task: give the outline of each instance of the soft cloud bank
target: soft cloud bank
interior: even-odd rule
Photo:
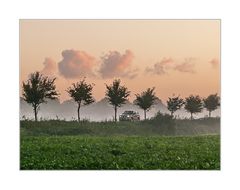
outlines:
[[[102,57],[102,63],[100,67],[99,72],[102,78],[108,78],[119,77],[123,77],[132,79],[132,78],[136,77],[137,73],[135,72],[138,70],[131,70],[131,65],[133,58],[134,57],[132,52],[130,50],[126,50],[124,54],[121,55],[118,51],[111,51],[107,54]]]
[[[53,59],[49,58],[45,58],[44,63],[43,61],[44,68],[40,72],[45,75],[49,75],[52,76],[56,74],[57,67],[56,63]]]
[[[174,69],[180,72],[191,73],[195,73],[194,66],[195,68],[195,64],[194,61],[195,63],[195,58],[189,57],[191,58],[185,58],[184,62],[182,62],[182,63],[175,66]]]
[[[62,53],[63,58],[57,65],[55,61],[50,58],[45,58],[45,61],[43,63],[44,67],[41,72],[43,74],[53,76],[59,74],[63,77],[69,79],[75,79],[81,77],[97,77],[105,79],[109,79],[117,77],[132,79],[138,75],[138,69],[132,69],[132,63],[134,56],[131,50],[127,50],[122,54],[117,51],[110,51],[102,57],[100,61],[101,63],[98,68],[95,68],[96,64],[96,59],[84,51],[74,50],[63,50]],[[169,70],[174,70],[185,73],[195,73],[195,63],[196,59],[192,57],[186,58],[183,62],[178,64],[171,58],[165,58],[165,56],[162,60],[156,63],[151,67],[146,67],[144,72],[157,75],[162,75],[167,74]],[[217,68],[219,65],[218,59],[213,59],[208,63],[212,63],[213,68]]]
[[[62,52],[63,60],[58,63],[58,65],[59,73],[66,78],[72,79],[75,78],[83,76],[94,76],[94,74],[92,70],[94,65],[95,65],[95,58],[92,56],[83,51],[71,50],[65,50]]]
[[[158,62],[155,64],[154,64],[152,68],[147,67],[145,70],[146,73],[150,73],[158,75],[162,75],[167,73],[167,70],[171,67],[170,65],[175,62],[173,60],[172,58],[164,58],[159,62]]]

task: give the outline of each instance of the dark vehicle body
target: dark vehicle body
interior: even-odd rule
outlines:
[[[134,111],[124,111],[119,117],[119,121],[139,121],[140,120],[140,116],[139,113],[138,113]]]

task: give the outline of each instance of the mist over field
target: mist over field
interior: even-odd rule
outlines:
[[[19,101],[20,137],[20,170],[193,170],[221,170],[221,103],[220,98],[221,86],[220,81],[221,51],[221,20],[172,20],[122,19],[68,20],[20,19],[19,26],[20,50],[20,97]]]
[[[41,105],[38,114],[40,118],[45,120],[54,119],[64,119],[68,121],[77,119],[77,104],[72,100],[68,100],[61,103],[57,100],[48,100],[47,103]],[[106,98],[105,98],[92,104],[85,106],[81,106],[81,119],[86,119],[90,121],[100,121],[113,120],[114,114],[114,110],[112,106],[108,102]],[[20,99],[20,119],[26,118],[27,119],[34,119],[33,109],[32,109],[31,105],[26,103],[21,97]],[[159,111],[162,113],[169,113],[169,112],[165,104],[159,99],[158,99],[155,104],[147,114],[147,118],[151,118]],[[138,112],[140,115],[141,120],[144,118],[142,109],[139,109],[139,107],[128,101],[128,102],[118,109],[117,117],[126,110],[132,110]],[[179,118],[189,118],[191,114],[187,113],[183,108],[177,111],[173,114]],[[201,113],[194,115],[194,118],[198,118],[207,117],[208,113],[205,109]],[[212,112],[212,117],[220,117],[220,108]]]

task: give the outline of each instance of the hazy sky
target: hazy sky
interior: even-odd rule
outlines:
[[[105,83],[110,84],[114,78],[120,78],[124,84],[128,87],[131,92],[130,100],[133,100],[135,94],[147,89],[149,87],[156,87],[156,95],[165,102],[173,93],[179,94],[183,97],[193,94],[198,94],[203,97],[213,93],[220,93],[220,20],[20,20],[20,82],[27,79],[28,75],[32,72],[39,71],[46,75],[57,77],[56,85],[61,94],[60,99],[61,101],[69,99],[68,95],[65,90],[74,82],[78,81],[81,77],[86,76],[87,82],[95,84],[93,95],[98,100],[103,99],[105,92]]]

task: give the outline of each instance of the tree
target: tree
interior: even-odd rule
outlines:
[[[117,120],[117,108],[120,107],[121,107],[121,105],[126,103],[127,99],[130,94],[130,90],[129,92],[126,87],[120,85],[121,81],[120,79],[115,79],[111,85],[107,85],[106,83],[106,89],[107,89],[105,93],[107,99],[111,105],[113,105],[115,113],[115,118],[114,116],[115,123]]]
[[[183,106],[184,102],[184,100],[178,96],[176,97],[174,97],[170,98],[169,96],[167,103],[167,107],[170,112],[171,112],[171,116],[173,116],[174,112],[181,108]]]
[[[195,96],[191,95],[185,99],[185,108],[187,112],[190,112],[191,116],[191,120],[193,119],[193,115],[194,113],[198,113],[202,111],[203,107],[203,104],[201,98],[197,95]]]
[[[56,90],[55,82],[56,78],[54,78],[52,79],[46,76],[44,76],[38,72],[36,72],[31,74],[28,80],[22,84],[23,90],[23,99],[28,103],[32,105],[34,113],[35,119],[36,122],[38,120],[37,115],[40,108],[40,104],[45,103],[47,103],[47,99],[58,99],[59,94]]]
[[[220,97],[216,94],[211,94],[213,95],[209,95],[206,99],[203,99],[203,104],[205,108],[209,111],[209,117],[211,117],[211,112],[217,109],[218,107],[219,105],[220,107]]]
[[[149,88],[145,91],[140,94],[135,94],[136,98],[134,102],[134,104],[139,106],[140,108],[144,110],[144,118],[146,121],[146,112],[149,111],[154,104],[157,99],[156,95],[155,97],[155,91],[154,93],[155,88],[153,86],[152,90],[151,88]]]
[[[88,84],[85,82],[85,78],[76,83],[73,83],[72,86],[67,89],[67,91],[70,97],[73,98],[74,101],[77,102],[78,106],[77,110],[78,118],[78,122],[80,122],[80,109],[82,105],[88,105],[94,102],[93,96],[92,94],[93,84]]]

